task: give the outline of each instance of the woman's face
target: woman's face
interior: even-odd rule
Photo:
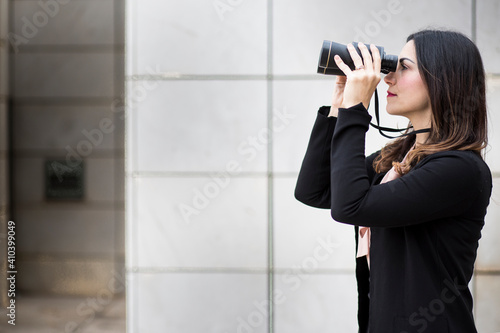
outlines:
[[[430,100],[427,88],[419,72],[415,48],[413,41],[409,41],[403,48],[399,56],[399,60],[396,72],[389,73],[384,79],[389,86],[387,98],[387,112],[392,115],[398,115],[407,117],[415,125],[422,122],[430,124],[431,116],[431,111]]]

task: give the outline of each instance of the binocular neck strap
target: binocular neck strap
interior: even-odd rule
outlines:
[[[379,102],[377,88],[375,91],[375,115],[377,123],[377,125],[374,124],[370,122],[370,125],[375,128],[378,129],[380,134],[385,137],[391,139],[393,139],[415,134],[421,133],[430,132],[430,128],[427,128],[415,131],[411,131],[400,135],[398,136],[391,136],[384,133],[382,132],[402,132],[407,131],[413,128],[412,126],[402,129],[397,129],[385,127],[380,126],[379,106]]]

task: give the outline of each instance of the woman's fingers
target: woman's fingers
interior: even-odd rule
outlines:
[[[369,52],[367,46],[362,43],[358,43],[358,47],[363,57],[364,68],[369,71],[373,70],[373,66],[372,57]]]
[[[375,73],[380,73],[381,69],[381,56],[378,48],[373,44],[371,44],[370,47],[373,60],[373,69]]]
[[[355,68],[355,69],[363,67],[363,60],[356,50],[354,46],[351,43],[347,45],[348,50],[353,61]]]
[[[335,55],[334,58],[336,64],[338,68],[342,70],[342,71],[346,76],[352,72],[352,71],[349,67],[349,66],[345,64],[339,55]]]

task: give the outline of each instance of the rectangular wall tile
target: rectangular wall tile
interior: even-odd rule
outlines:
[[[282,269],[290,269],[298,267],[302,270],[317,269],[337,269],[354,271],[355,261],[355,234],[354,227],[336,222],[330,217],[330,210],[313,208],[302,204],[294,198],[295,178],[279,178],[274,180],[274,221],[274,239],[275,267]]]
[[[131,151],[132,158],[136,160],[138,171],[186,172],[213,171],[225,170],[228,163],[234,160],[240,164],[244,172],[265,171],[267,167],[267,147],[268,133],[267,129],[266,86],[265,81],[214,81],[146,82],[140,81],[129,90],[128,101],[136,123],[131,125],[132,135],[136,142],[128,141],[136,151]]]
[[[498,315],[498,311],[500,308],[500,298],[497,296],[500,295],[500,275],[494,275],[492,276],[476,276],[476,289],[477,293],[475,296],[475,314],[476,326],[479,332],[491,332],[493,333],[500,332],[500,318]]]
[[[281,333],[324,332],[357,332],[357,294],[354,273],[345,275],[301,274],[291,274],[276,274],[275,279],[275,287],[274,291],[275,315],[274,332]]]
[[[132,203],[136,210],[133,222],[140,224],[135,230],[128,234],[127,242],[137,256],[137,262],[132,262],[132,266],[154,267],[253,268],[263,268],[267,266],[267,186],[266,178],[240,178],[229,175],[214,174],[213,178],[189,178],[185,177],[169,178],[137,178],[129,185],[136,194]]]
[[[143,332],[156,333],[165,332],[166,327],[169,331],[186,333],[215,332],[227,333],[234,332],[244,332],[250,330],[255,333],[267,333],[268,316],[266,304],[267,294],[267,277],[263,274],[237,274],[195,273],[149,274],[135,273],[136,289],[131,292],[136,296],[128,300],[129,306],[136,310],[129,315],[129,329],[133,332]]]
[[[500,40],[492,36],[498,36],[500,29],[500,22],[496,19],[500,14],[500,3],[495,0],[482,0],[477,2],[477,44],[482,54],[483,59],[486,71],[489,73],[493,73],[500,74],[500,65],[498,61],[500,54]]]
[[[471,36],[471,0],[454,1],[450,0],[437,2],[404,0],[398,1],[372,1],[368,3],[363,1],[339,2],[328,2],[317,0],[306,2],[300,1],[276,0],[274,4],[274,41],[273,66],[275,74],[312,74],[316,73],[318,59],[323,40],[332,40],[344,44],[354,41],[373,43],[384,47],[388,53],[397,55],[406,42],[407,36],[417,30],[438,24],[442,27],[452,28]],[[449,15],[451,7],[454,15]]]
[[[113,34],[114,26],[113,0],[66,1],[45,1],[27,0],[25,1],[12,1],[14,12],[13,22],[14,26],[13,33],[23,40],[21,46],[28,45],[91,45],[114,44]]]
[[[500,234],[500,226],[498,222],[500,221],[500,178],[493,178],[493,191],[487,211],[487,215],[485,221],[485,225],[482,231],[482,237],[479,242],[478,255],[475,269],[493,271],[491,270],[500,271],[500,259],[497,254],[500,253],[500,245],[498,241]]]
[[[500,107],[500,78],[491,78],[486,82],[488,83],[487,96],[488,120],[488,134],[489,144],[486,150],[486,160],[490,168],[493,172],[500,173],[500,145],[498,144],[500,141],[500,130],[499,126],[500,122],[500,115],[498,111]]]
[[[110,97],[114,95],[114,65],[114,54],[97,53],[53,54],[44,53],[28,54],[20,53],[13,56],[14,63],[12,68],[14,77],[12,94],[14,98],[31,97]]]
[[[179,0],[164,2],[158,2],[154,0],[145,0],[129,6],[131,36],[129,36],[128,42],[132,50],[132,74],[150,74],[149,71],[158,67],[165,73],[196,74],[264,74],[268,71],[266,58],[267,48],[266,22],[267,18],[267,2],[263,0],[223,2],[217,1],[202,2],[194,0],[185,1]]]
[[[300,168],[307,146],[312,128],[319,108],[324,105],[330,105],[333,86],[331,81],[314,81],[307,80],[303,81],[275,81],[273,87],[273,129],[273,172],[298,172]]]

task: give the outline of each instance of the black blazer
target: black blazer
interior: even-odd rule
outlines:
[[[314,207],[331,209],[332,218],[339,222],[354,225],[357,244],[357,226],[371,226],[370,270],[367,265],[365,257],[357,259],[356,274],[358,285],[358,320],[361,332],[380,333],[447,333],[469,333],[476,332],[472,311],[472,296],[467,286],[472,276],[477,249],[492,188],[492,180],[489,168],[476,153],[469,151],[451,151],[436,153],[426,157],[407,174],[388,183],[379,184],[384,174],[377,174],[371,166],[378,152],[365,158],[365,136],[371,118],[361,103],[347,110],[340,108],[338,118],[328,117],[329,107],[323,107],[319,110],[296,186],[295,195],[298,200]]]

